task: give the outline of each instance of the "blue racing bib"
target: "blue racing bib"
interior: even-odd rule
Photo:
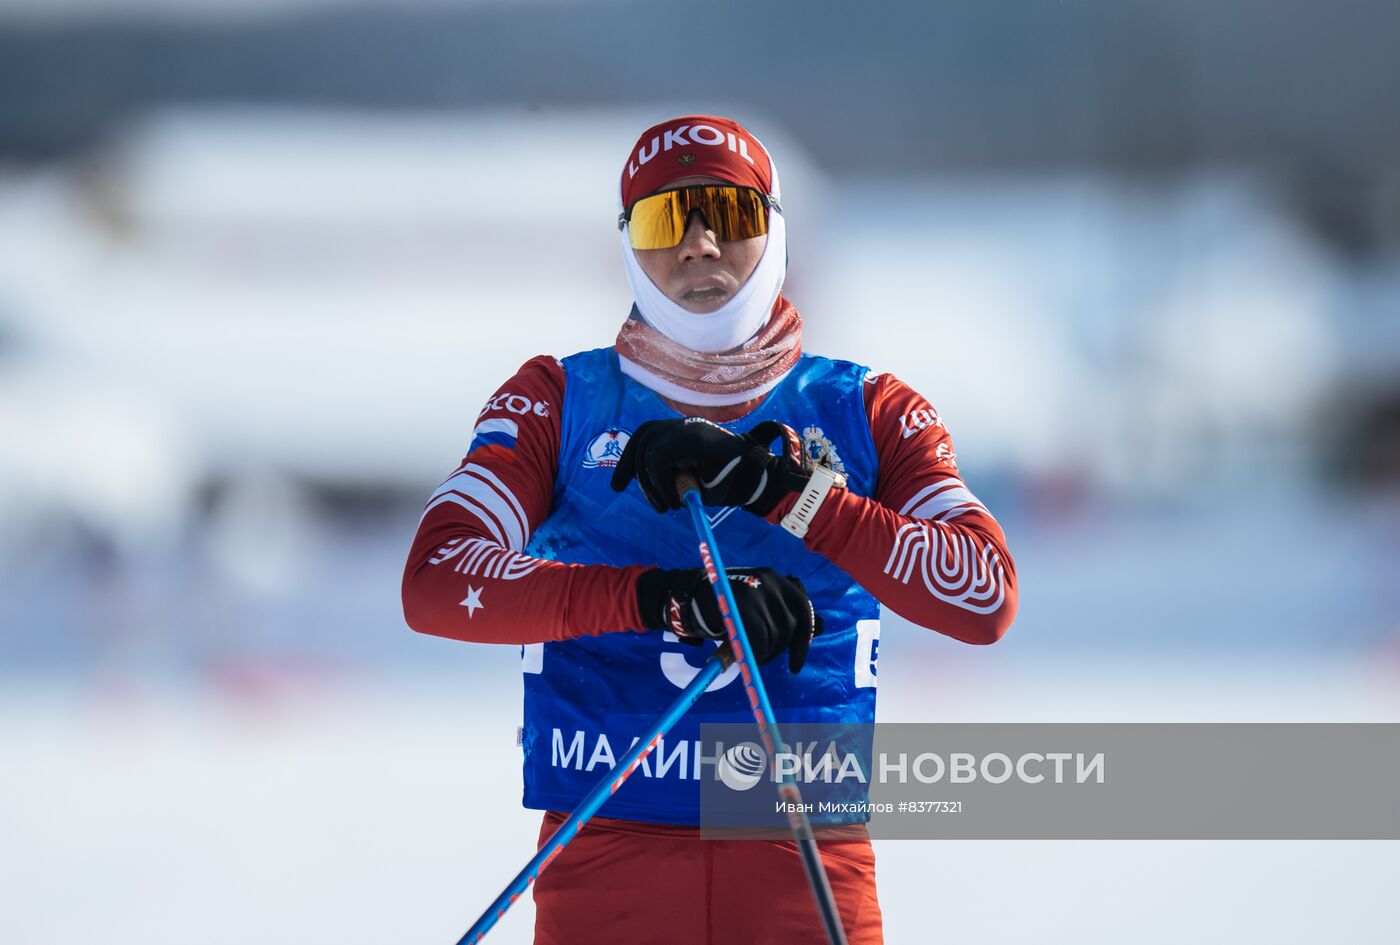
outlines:
[[[692,680],[716,644],[688,647],[667,631],[619,632],[526,646],[522,653],[524,676],[524,806],[570,812]],[[571,563],[699,568],[698,538],[687,510],[657,514],[633,482],[623,494],[612,490],[609,480],[630,435],[643,421],[681,416],[647,388],[622,374],[613,347],[583,352],[562,360],[566,376],[560,449],[552,509],[524,549],[528,555]],[[800,539],[750,513],[732,507],[707,509],[723,561],[728,567],[769,567],[801,579],[825,625],[799,675],[790,674],[783,656],[761,669],[778,722],[874,722],[879,604],[842,570],[806,548]],[[863,401],[864,366],[805,354],[755,412],[723,426],[740,434],[764,419],[780,420],[798,432],[806,449],[843,473],[853,494],[871,495],[878,464]],[[752,721],[752,714],[734,666],[722,674],[598,814],[604,816],[671,824],[699,824],[700,780],[716,777],[716,746],[701,744],[701,723]]]

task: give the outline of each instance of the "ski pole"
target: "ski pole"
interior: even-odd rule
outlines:
[[[748,638],[700,495],[698,479],[691,473],[683,472],[677,476],[677,487],[688,507],[700,539],[699,550],[708,577],[715,591],[730,646],[769,758],[775,760],[779,752],[786,752],[759,669],[751,662]],[[804,866],[830,945],[846,945],[847,941],[832,891],[809,819],[803,811],[801,795],[793,775],[785,773],[777,790],[786,810],[788,823],[799,848]]]
[[[587,794],[569,816],[459,940],[457,945],[473,945],[481,940],[487,933],[606,801],[627,779],[667,732],[699,698],[730,661],[728,647],[720,647],[673,703],[653,725],[647,738],[638,740],[619,762],[616,767]]]

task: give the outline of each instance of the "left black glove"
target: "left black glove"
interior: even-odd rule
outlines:
[[[714,506],[739,506],[763,517],[785,496],[804,489],[811,472],[804,467],[804,454],[794,430],[777,421],[763,421],[741,436],[700,417],[679,419],[645,421],[630,438],[611,477],[612,489],[622,492],[634,477],[646,498],[658,512],[683,506],[675,481],[679,472],[692,472],[699,481],[703,504]],[[770,451],[771,442],[782,437],[783,453],[775,454]]]

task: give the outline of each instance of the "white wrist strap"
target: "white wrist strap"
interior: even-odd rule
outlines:
[[[782,527],[798,538],[804,538],[812,521],[831,489],[846,486],[845,477],[823,466],[816,466],[807,484],[794,507],[781,521]]]

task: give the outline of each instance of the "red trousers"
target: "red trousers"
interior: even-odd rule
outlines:
[[[595,817],[554,859],[533,885],[536,910],[535,945],[789,945],[819,945],[826,938],[795,842],[790,839],[703,839],[696,828]],[[865,826],[818,829],[819,847],[850,945],[879,945],[884,941],[874,876],[874,855]],[[549,810],[545,815],[538,840],[541,847],[567,816]]]

